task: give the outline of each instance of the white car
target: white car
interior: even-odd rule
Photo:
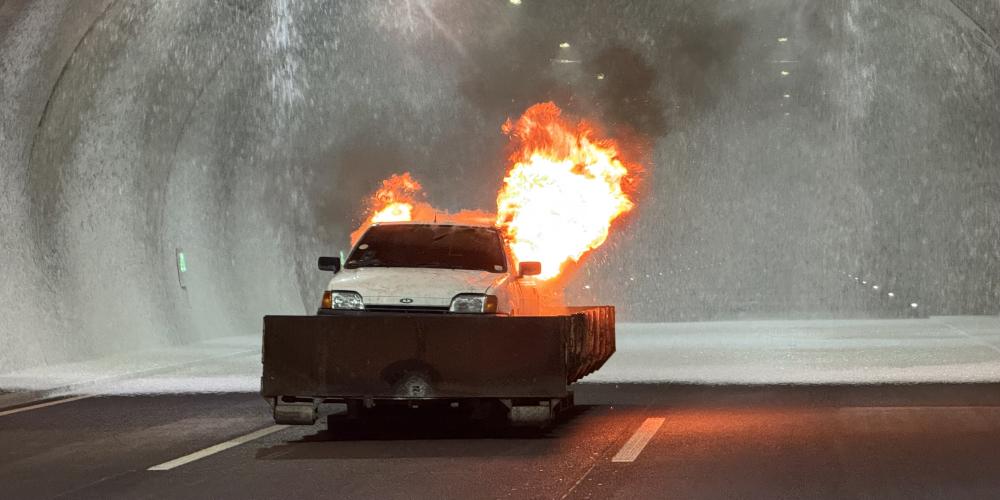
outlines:
[[[537,262],[522,262],[517,266],[497,228],[487,225],[410,222],[374,223],[359,239],[342,264],[337,257],[320,257],[319,268],[336,273],[327,286],[318,314],[335,314],[346,311],[392,313],[536,315],[541,311],[540,296],[534,276],[541,273],[541,265]]]

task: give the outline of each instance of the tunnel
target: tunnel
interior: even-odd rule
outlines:
[[[433,195],[449,208],[487,208],[503,171],[502,121],[534,102],[551,98],[610,123],[632,126],[652,141],[647,200],[623,234],[597,253],[579,281],[600,285],[594,301],[622,295],[622,314],[637,320],[689,320],[745,317],[861,314],[861,306],[843,289],[844,273],[869,273],[943,314],[998,313],[998,223],[996,15],[989,2],[931,2],[863,7],[844,1],[798,5],[775,1],[741,8],[721,2],[677,5],[675,15],[625,23],[616,17],[643,17],[635,6],[608,4],[598,14],[568,5],[525,6],[511,16],[504,5],[483,4],[439,12],[421,1],[361,7],[312,2],[6,2],[4,6],[4,247],[8,252],[3,317],[5,370],[255,331],[262,312],[299,312],[314,309],[323,277],[312,270],[315,257],[346,246],[345,235],[358,220],[362,193],[397,168],[422,173]],[[558,20],[583,26],[577,64],[552,63],[561,34],[538,29]],[[900,9],[920,15],[923,25],[898,22]],[[796,71],[780,79],[781,59]],[[188,270],[179,280],[180,253]],[[785,25],[803,31],[794,38]]]
[[[141,357],[181,349],[225,354],[207,390],[257,390],[263,315],[314,315],[330,275],[316,269],[317,258],[350,251],[350,234],[364,221],[365,198],[393,173],[411,171],[442,210],[493,210],[511,149],[503,124],[537,103],[554,102],[567,113],[597,122],[608,135],[634,148],[642,170],[634,210],[615,223],[607,242],[584,257],[564,292],[571,304],[614,304],[619,322],[619,352],[593,383],[637,383],[618,395],[630,404],[642,404],[643,384],[662,381],[660,368],[644,349],[691,349],[683,383],[828,383],[998,382],[1000,297],[1000,4],[995,0],[790,0],[633,2],[396,0],[383,2],[208,0],[7,0],[0,2],[0,227],[4,282],[0,294],[0,394],[77,383],[142,368]],[[760,366],[813,358],[794,349],[826,349],[810,320],[845,342],[831,358],[855,359],[851,374],[808,360],[781,374],[748,372],[712,358],[741,359],[739,347],[780,322],[793,322],[764,349],[792,349]],[[911,321],[921,333],[879,340],[911,353],[891,362],[872,353],[855,354],[855,339],[895,329],[864,323],[846,334],[840,321]],[[252,351],[233,385],[225,356]],[[965,359],[939,336],[947,334],[976,346]],[[159,381],[173,393],[202,383],[195,378]],[[676,325],[674,341],[657,333],[662,324]],[[165,357],[153,363],[158,371],[173,363]]]

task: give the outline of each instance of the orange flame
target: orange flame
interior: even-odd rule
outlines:
[[[382,181],[381,187],[372,194],[368,201],[368,216],[358,229],[351,234],[352,246],[371,224],[381,222],[399,222],[413,220],[416,214],[433,214],[433,207],[417,198],[422,198],[422,186],[407,172],[400,174],[394,174],[389,178]]]
[[[512,164],[497,198],[497,226],[502,229],[518,262],[537,261],[542,262],[542,274],[537,278],[546,280],[557,277],[569,261],[579,261],[584,254],[602,245],[607,238],[613,220],[635,207],[624,187],[632,183],[639,168],[623,162],[613,141],[597,139],[591,126],[585,122],[574,124],[561,115],[561,110],[552,102],[533,105],[515,123],[507,122],[502,129],[513,139],[516,149],[510,158]]]
[[[569,262],[577,262],[588,252],[604,244],[614,220],[635,206],[625,189],[633,185],[640,168],[621,160],[616,142],[598,139],[592,127],[586,122],[573,123],[561,115],[561,110],[552,102],[533,105],[515,122],[504,123],[503,131],[511,137],[515,150],[510,157],[511,164],[497,197],[497,213],[495,217],[478,211],[464,211],[454,214],[439,212],[423,200],[422,186],[408,173],[396,174],[382,182],[382,186],[370,197],[367,220],[351,235],[352,246],[372,223],[419,220],[436,220],[458,222],[493,222],[502,230],[517,262],[537,261],[542,263],[542,273],[537,279],[548,280],[558,276]]]
[[[415,203],[415,196],[422,191],[422,187],[407,171],[402,174],[396,174],[382,182],[382,187],[374,193],[372,200],[372,212],[369,223],[384,222],[407,221],[411,220]]]

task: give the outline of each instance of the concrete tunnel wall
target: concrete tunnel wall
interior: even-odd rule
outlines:
[[[853,307],[841,294],[842,269],[867,269],[893,278],[949,313],[995,312],[998,284],[976,277],[998,272],[997,169],[999,120],[996,1],[992,0],[885,2],[863,6],[855,2],[678,2],[676,15],[650,14],[642,6],[608,3],[590,15],[568,4],[526,5],[512,17],[505,1],[448,7],[444,2],[359,3],[225,0],[8,0],[0,5],[0,167],[4,288],[0,292],[0,372],[153,346],[257,332],[264,313],[302,313],[313,309],[325,276],[313,270],[315,257],[341,248],[365,193],[390,172],[410,169],[427,185],[434,203],[445,208],[488,208],[502,175],[503,141],[498,125],[534,102],[552,98],[568,109],[638,129],[652,141],[650,196],[622,236],[610,240],[574,284],[597,283],[596,292],[575,292],[579,300],[623,303],[623,317],[638,319],[702,319],[752,313],[772,316]],[[797,90],[816,93],[789,135],[779,115],[746,104],[761,101],[747,60],[770,56],[776,49],[756,39],[762,27],[807,40],[813,80],[798,82]],[[577,69],[553,65],[547,51],[569,34],[603,50]],[[905,232],[904,269],[884,257],[892,235],[880,228],[923,222],[930,213],[932,228]],[[607,67],[642,84],[609,90],[580,74]],[[673,268],[697,270],[666,279],[641,281],[668,254]],[[187,289],[179,287],[174,251],[181,247],[188,258]],[[928,207],[903,204],[928,184],[938,189]],[[896,98],[923,101],[922,107],[900,109]],[[912,156],[914,143],[941,145]],[[898,178],[915,179],[916,185],[891,188]],[[560,24],[589,26],[586,30],[549,29]],[[956,169],[941,171],[938,162],[955,159]],[[814,177],[799,174],[802,164],[816,169]],[[890,129],[910,120],[907,135]]]
[[[361,200],[383,175],[411,165],[392,145],[407,143],[426,158],[432,145],[412,144],[419,131],[433,134],[441,129],[413,117],[434,115],[439,121],[454,114],[435,78],[408,54],[397,50],[404,29],[393,20],[400,5],[232,1],[8,1],[0,7],[3,72],[3,234],[5,284],[0,311],[0,372],[156,346],[230,335],[258,335],[263,314],[313,312],[327,276],[315,270],[315,257],[340,250],[357,221]],[[175,254],[182,247],[187,258],[186,289],[180,287]],[[302,42],[305,35],[321,41],[312,46]]]
[[[315,235],[305,228],[308,212],[299,171],[271,146],[288,133],[287,115],[273,113],[289,103],[274,103],[267,74],[256,73],[257,55],[269,51],[281,59],[279,40],[255,40],[263,27],[250,24],[246,13],[222,2],[38,2],[4,6],[5,19],[16,18],[6,39],[5,90],[5,105],[18,111],[5,115],[4,165],[4,169],[5,225],[3,248],[12,250],[0,321],[0,369],[5,370],[167,344],[260,331],[261,311],[303,313],[306,309],[305,289],[319,290],[319,280],[302,275],[297,267],[319,252]],[[181,247],[187,256],[186,289],[180,288],[174,254]]]

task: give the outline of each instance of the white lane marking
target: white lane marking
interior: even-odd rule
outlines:
[[[289,426],[285,425],[275,425],[226,441],[179,458],[150,467],[146,470],[153,471],[167,471],[186,464],[215,454],[240,445],[260,438],[284,429]]]
[[[95,397],[94,395],[81,395],[37,404],[13,409],[0,412],[0,417],[37,409],[85,399]]]
[[[612,459],[611,462],[633,462],[664,423],[665,418],[647,418],[643,423]]]

